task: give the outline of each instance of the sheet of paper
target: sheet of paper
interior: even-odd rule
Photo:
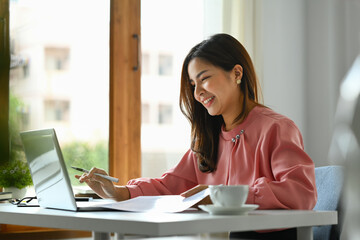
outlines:
[[[119,210],[125,211],[144,212],[165,212],[169,213],[180,212],[184,211],[200,201],[209,195],[209,189],[206,189],[190,197],[186,198],[179,195],[172,195],[150,196],[142,196],[138,197],[128,200],[109,204],[101,205],[101,207]]]

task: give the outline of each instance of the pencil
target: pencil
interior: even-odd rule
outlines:
[[[118,183],[119,182],[119,178],[118,180],[117,178],[102,174],[98,173],[94,173],[94,175],[96,175],[111,181]],[[75,169],[75,170],[87,173],[89,173],[89,171],[85,169],[77,167],[71,166],[71,168]]]

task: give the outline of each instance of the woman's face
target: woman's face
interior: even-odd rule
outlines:
[[[236,81],[237,80],[242,78],[242,68],[240,65],[236,65],[232,70],[228,72],[219,67],[217,67],[199,58],[193,58],[188,65],[188,72],[190,79],[190,83],[195,87],[194,94],[195,99],[203,105],[207,110],[209,114],[213,116],[218,115],[222,115],[226,124],[229,121],[233,121],[237,116],[241,110],[241,92]]]

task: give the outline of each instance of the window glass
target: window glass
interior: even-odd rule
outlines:
[[[173,106],[170,104],[160,104],[159,107],[158,124],[172,124],[172,118]]]
[[[44,113],[46,122],[62,122],[69,123],[70,101],[64,100],[56,100],[52,99],[50,100],[45,100],[44,105],[45,103]]]
[[[45,47],[45,69],[48,71],[64,71],[68,70],[69,65],[69,61],[70,49],[68,48],[63,48]]]
[[[179,1],[157,0],[148,1],[144,0],[141,5],[142,57],[142,77],[141,82],[142,86],[141,90],[142,94],[142,127],[141,131],[142,135],[141,139],[142,157],[142,175],[145,177],[160,177],[162,173],[174,166],[180,160],[183,155],[190,147],[190,126],[186,119],[180,111],[179,106],[180,79],[182,64],[185,57],[192,47],[204,39],[203,23],[204,13],[204,0],[183,0]]]
[[[67,166],[74,165],[88,169],[95,166],[108,170],[109,102],[109,38],[110,4],[109,0],[54,0],[50,1],[44,0],[29,1],[25,0],[12,0],[10,4],[10,38],[11,48],[10,92],[11,96],[10,101],[16,112],[11,114],[10,119],[15,119],[12,124],[16,124],[19,131],[47,128],[55,128]],[[78,182],[73,176],[76,172],[68,168],[71,181],[75,186]]]
[[[158,74],[161,76],[170,76],[172,75],[173,65],[173,58],[172,54],[159,54],[159,70]]]
[[[150,73],[150,55],[148,53],[144,52],[142,54],[142,63],[141,68],[142,74],[147,75],[151,74]]]

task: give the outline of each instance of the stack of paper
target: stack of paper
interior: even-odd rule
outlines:
[[[173,195],[151,196],[142,196],[131,199],[125,201],[117,202],[101,205],[101,207],[113,209],[117,210],[139,212],[165,212],[169,213],[180,212],[184,211],[188,209],[209,195],[209,189],[206,189],[190,197],[186,198],[179,195]]]

